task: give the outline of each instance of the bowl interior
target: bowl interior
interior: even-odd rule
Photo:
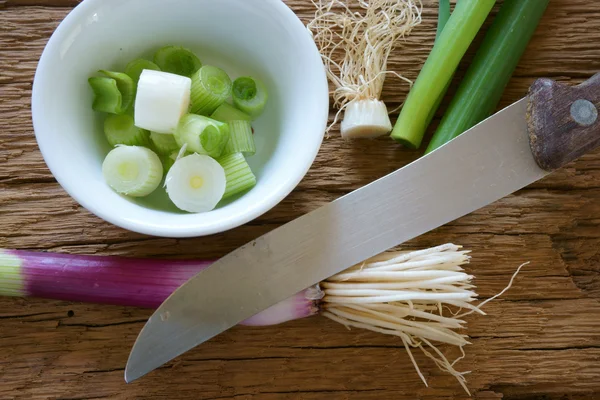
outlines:
[[[242,0],[86,0],[69,15],[54,34],[42,56],[35,79],[32,110],[37,139],[47,164],[59,182],[72,197],[86,208],[107,221],[137,232],[165,236],[196,236],[223,231],[247,222],[265,212],[279,202],[295,187],[311,165],[320,146],[327,117],[327,84],[319,55],[303,25],[280,0],[247,1]],[[204,63],[222,67],[234,79],[241,75],[252,75],[264,81],[269,91],[269,102],[264,114],[253,123],[257,153],[247,159],[257,177],[257,185],[247,193],[221,204],[212,212],[201,214],[188,214],[180,212],[173,206],[162,188],[147,198],[134,200],[115,194],[104,182],[101,170],[102,161],[110,149],[101,132],[104,116],[91,110],[92,93],[86,80],[100,69],[122,71],[128,61],[140,57],[152,59],[153,52],[163,45],[180,45],[192,49]]]

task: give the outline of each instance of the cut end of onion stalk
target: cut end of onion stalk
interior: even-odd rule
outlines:
[[[143,70],[139,79],[135,104],[135,125],[140,128],[159,133],[166,134],[173,133],[177,127],[180,119],[188,110],[190,102],[191,80],[190,78],[160,71],[150,70]]]
[[[108,185],[118,193],[134,197],[143,197],[148,195],[154,191],[160,184],[163,174],[163,167],[160,158],[152,151],[144,147],[138,146],[128,146],[120,145],[109,152],[103,163],[102,168],[103,175]]]
[[[170,169],[165,180],[167,193],[172,202],[181,210],[193,213],[207,212],[213,210],[223,197],[226,187],[226,175],[222,166],[214,159],[206,155],[194,154],[178,159]]]
[[[385,105],[382,101],[368,99],[370,100],[360,100],[349,102],[345,110],[344,119],[341,124],[341,136],[346,139],[371,138],[387,135],[393,128]]]

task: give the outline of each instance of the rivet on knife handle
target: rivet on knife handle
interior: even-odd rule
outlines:
[[[550,79],[538,79],[530,88],[528,99],[528,113],[527,117],[531,149],[536,162],[543,170],[552,171],[563,166],[600,146],[600,119],[597,114],[600,106],[600,72],[585,82],[577,86],[569,86],[558,83]]]

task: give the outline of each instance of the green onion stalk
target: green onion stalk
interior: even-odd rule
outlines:
[[[439,103],[441,97],[447,88],[461,60],[479,31],[495,4],[495,0],[461,0],[457,4],[436,42],[417,79],[409,94],[392,131],[391,137],[408,148],[415,149],[419,148],[435,108]]]
[[[469,263],[469,252],[452,243],[422,250],[386,252],[348,269],[315,286],[302,291],[242,322],[246,326],[264,326],[275,325],[320,314],[347,327],[355,327],[398,337],[402,341],[419,376],[427,384],[411,353],[411,349],[418,349],[433,360],[440,368],[456,377],[464,389],[468,392],[464,372],[457,371],[454,366],[437,348],[440,344],[455,346],[462,351],[469,338],[460,332],[467,327],[463,317],[474,312],[484,314],[480,307],[503,294],[512,284],[514,277],[502,292],[478,305],[472,304],[477,296],[472,281],[474,277],[464,271],[463,266]],[[156,308],[181,285],[212,263],[206,260],[175,260],[141,259],[106,256],[89,256],[13,250],[0,250],[0,295],[43,298],[147,308]],[[444,316],[450,307],[457,312]]]
[[[490,116],[497,106],[507,85],[530,41],[547,7],[549,0],[505,0],[499,12],[487,33],[467,72],[426,150],[428,154]]]

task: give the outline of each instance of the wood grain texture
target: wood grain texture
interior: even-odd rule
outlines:
[[[400,342],[388,337],[358,330],[350,331],[326,319],[316,317],[269,328],[234,328],[131,385],[124,384],[123,371],[130,349],[150,310],[32,299],[0,298],[0,399],[234,399],[238,400],[321,399],[442,399],[467,399],[453,378],[441,372],[424,356],[414,353],[429,383],[429,389],[419,381]],[[519,192],[405,244],[407,248],[419,248],[453,241],[474,251],[469,271],[476,275],[479,295],[486,299],[503,288],[518,265],[530,261],[507,295],[485,307],[489,315],[469,317],[469,332],[473,340],[458,368],[470,370],[469,385],[474,398],[482,400],[591,399],[600,397],[600,152],[594,152]],[[342,141],[336,131],[324,143],[314,165],[296,190],[276,208],[239,229],[205,238],[180,240],[148,237],[121,230],[96,218],[69,198],[51,176],[38,150],[32,130],[30,108],[31,84],[39,56],[51,33],[78,0],[0,0],[0,247],[51,251],[67,253],[186,258],[217,258],[280,225],[415,160],[421,153],[405,151],[386,138],[352,143]],[[578,84],[600,70],[600,10],[594,0],[553,0],[502,99],[501,107],[521,98],[535,78],[548,77],[567,84]],[[437,1],[425,0],[422,25],[394,51],[389,67],[414,80],[434,41]],[[401,104],[409,87],[390,77],[382,95],[390,108]],[[309,0],[285,1],[306,22],[314,11]],[[457,73],[459,80],[474,53],[471,49]]]

